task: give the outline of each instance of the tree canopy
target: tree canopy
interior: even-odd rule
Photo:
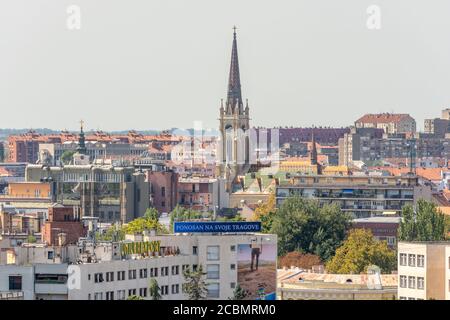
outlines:
[[[386,241],[379,241],[374,238],[372,233],[370,230],[362,229],[354,229],[349,232],[347,239],[336,251],[335,255],[326,265],[327,272],[341,274],[358,274],[362,272],[367,272],[367,268],[372,265],[375,265],[379,267],[383,273],[390,273],[397,268],[397,259],[395,251],[389,248]]]
[[[158,283],[156,279],[155,280],[154,278],[150,280],[149,290],[149,294],[152,300],[161,300],[160,288]]]
[[[233,291],[233,296],[227,299],[232,300],[243,300],[248,296],[250,295],[249,291],[244,289],[243,289],[238,283]]]
[[[255,210],[253,220],[257,221],[261,221],[262,232],[265,233],[269,233],[272,227],[273,219],[276,213],[276,198],[274,193],[271,193],[267,201],[259,205],[258,206]]]
[[[63,152],[60,158],[62,163],[67,165],[68,164],[73,160],[73,155],[77,152],[72,150],[71,150],[67,150]]]
[[[333,256],[337,247],[342,243],[351,224],[351,217],[340,209],[338,205],[326,205],[320,206],[318,201],[314,200],[309,200],[294,196],[286,199],[273,217],[271,232],[278,235],[278,249],[279,255],[284,255],[289,252],[296,251],[318,255],[322,261],[326,261]]]
[[[410,205],[404,206],[402,212],[402,220],[399,227],[398,238],[402,241],[438,241],[445,240],[447,235],[447,226],[448,222],[446,216],[439,211],[434,203],[423,200],[419,200],[415,208],[415,209]]]
[[[202,300],[206,298],[208,292],[204,278],[206,274],[203,269],[201,264],[196,271],[191,270],[188,268],[183,271],[183,275],[185,280],[184,288],[184,292],[187,295],[189,300]]]

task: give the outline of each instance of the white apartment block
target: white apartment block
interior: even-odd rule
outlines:
[[[255,293],[260,282],[267,283],[267,293],[276,292],[276,272],[277,240],[276,235],[250,233],[216,234],[199,234],[143,235],[127,235],[124,242],[99,242],[95,243],[91,240],[81,239],[78,245],[55,247],[37,244],[16,246],[5,245],[0,255],[0,292],[11,296],[20,294],[26,300],[44,299],[95,300],[123,300],[135,295],[151,300],[149,287],[152,279],[157,281],[163,300],[188,299],[183,290],[184,279],[183,272],[186,268],[194,271],[201,265],[205,273],[204,280],[208,290],[207,299],[227,299],[233,296],[233,291],[238,283],[243,287],[248,287]],[[157,244],[154,251],[149,251],[149,244]],[[141,251],[126,251],[130,246]],[[259,264],[259,269],[253,270],[254,262]],[[257,257],[254,254],[255,247],[258,252]]]
[[[227,299],[233,296],[233,292],[238,282],[238,246],[251,246],[252,242],[276,246],[276,236],[265,234],[246,234],[238,235],[234,234],[214,235],[193,234],[189,235],[133,236],[127,236],[127,241],[136,242],[148,242],[159,241],[162,249],[173,248],[172,253],[156,256],[141,257],[137,255],[121,256],[119,245],[113,244],[109,246],[97,247],[95,251],[98,261],[83,262],[74,266],[79,274],[77,288],[69,288],[69,300],[123,300],[130,296],[137,295],[145,299],[151,299],[148,288],[151,279],[156,279],[163,300],[169,300],[188,299],[183,290],[184,279],[183,274],[184,269],[196,270],[201,265],[206,274],[205,279],[208,291],[207,299]],[[273,276],[269,281],[276,283],[276,269],[274,269]]]
[[[443,300],[449,298],[448,287],[449,289],[449,272],[448,268],[449,264],[448,258],[450,242],[399,242],[398,247],[398,298],[401,300],[430,300],[428,299]]]
[[[445,275],[445,298],[446,300],[450,300],[450,245],[447,245],[445,251]]]

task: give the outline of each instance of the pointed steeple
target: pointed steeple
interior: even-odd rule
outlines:
[[[242,113],[242,109],[243,107],[241,89],[240,77],[238,55],[237,46],[236,31],[236,27],[234,27],[231,60],[229,78],[228,85],[227,102],[226,100],[227,107],[231,107],[231,112],[234,112],[234,108],[237,106],[239,109],[239,113]]]

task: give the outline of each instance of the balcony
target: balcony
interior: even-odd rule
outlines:
[[[7,292],[0,292],[0,301],[3,300],[22,300],[24,299],[24,295],[22,291],[11,291]]]

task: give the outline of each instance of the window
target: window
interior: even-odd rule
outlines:
[[[402,288],[406,288],[407,286],[407,277],[403,275],[401,275],[400,278],[400,287]]]
[[[142,297],[147,297],[147,288],[140,288],[139,291],[139,295]]]
[[[231,270],[235,270],[236,269],[236,265],[235,264],[231,264],[230,267]]]
[[[236,246],[235,245],[231,245],[230,247],[230,251],[235,252],[236,250]]]
[[[406,266],[407,264],[407,254],[401,253],[400,256],[400,265],[402,266]]]
[[[129,280],[134,279],[136,279],[136,271],[135,269],[133,270],[129,270],[128,280],[129,278]]]
[[[207,267],[207,279],[219,279],[219,271],[220,265],[216,264],[208,264]]]
[[[207,286],[208,294],[208,298],[219,298],[220,294],[220,290],[219,283],[209,283]]]
[[[198,253],[198,247],[197,246],[193,246],[192,249],[193,255],[197,255]]]
[[[163,285],[165,286],[161,286],[161,295],[167,295],[169,292],[168,287],[169,289],[168,285]]]
[[[179,292],[179,284],[174,284],[173,286],[172,284],[171,290],[172,294],[178,294]]]
[[[188,264],[184,264],[183,266],[182,264],[182,270],[183,272],[188,269],[189,269],[189,265]]]
[[[233,289],[235,289],[236,285],[236,283],[235,282],[231,282],[230,284],[230,288]]]
[[[219,260],[219,251],[220,247],[218,246],[207,246],[207,260],[211,261],[218,260]]]
[[[195,272],[197,271],[198,267],[198,266],[199,265],[196,264],[192,265],[192,271]]]
[[[9,290],[13,291],[14,290],[22,290],[22,276],[18,275],[14,275],[16,276],[9,276]]]
[[[415,267],[416,265],[416,255],[414,254],[409,254],[408,257],[408,266]]]
[[[161,267],[161,276],[168,276],[169,274],[169,267]]]
[[[424,255],[417,255],[417,266],[420,267],[424,267],[424,261],[425,263]]]
[[[118,271],[117,274],[117,279],[118,281],[122,281],[125,280],[125,271]]]
[[[400,295],[399,300],[407,300],[407,298],[402,296],[401,296]]]
[[[114,281],[114,272],[107,272],[106,275],[106,282],[110,282]]]
[[[413,297],[408,297],[408,300],[417,300]]]
[[[120,300],[125,300],[126,296],[125,298],[125,290],[118,290],[117,293],[117,299]]]
[[[178,275],[179,273],[179,267],[177,264],[176,266],[172,266],[172,275]]]
[[[146,278],[147,278],[147,269],[145,268],[146,269],[141,269],[139,270],[139,274],[141,279]]]
[[[35,274],[35,283],[46,284],[66,284],[67,282],[68,275],[66,274]]]
[[[423,291],[424,287],[424,278],[422,277],[417,277],[417,289],[422,289]]]
[[[114,293],[113,291],[110,291],[106,292],[106,300],[114,300]]]
[[[88,274],[88,281],[92,280],[91,279],[91,274]]]
[[[101,292],[98,292],[94,293],[94,300],[103,300],[103,293]]]
[[[165,187],[161,187],[161,197],[165,197]]]
[[[150,268],[150,277],[158,277],[158,268]]]
[[[136,295],[136,289],[129,289],[128,292],[128,296],[131,296]]]
[[[416,278],[413,276],[409,276],[408,279],[408,288],[415,289],[416,285]]]
[[[100,283],[104,281],[103,274],[104,273],[95,273],[94,276],[94,282],[96,283]]]
[[[52,251],[48,251],[47,254],[47,256],[49,260],[54,259],[54,252]]]

